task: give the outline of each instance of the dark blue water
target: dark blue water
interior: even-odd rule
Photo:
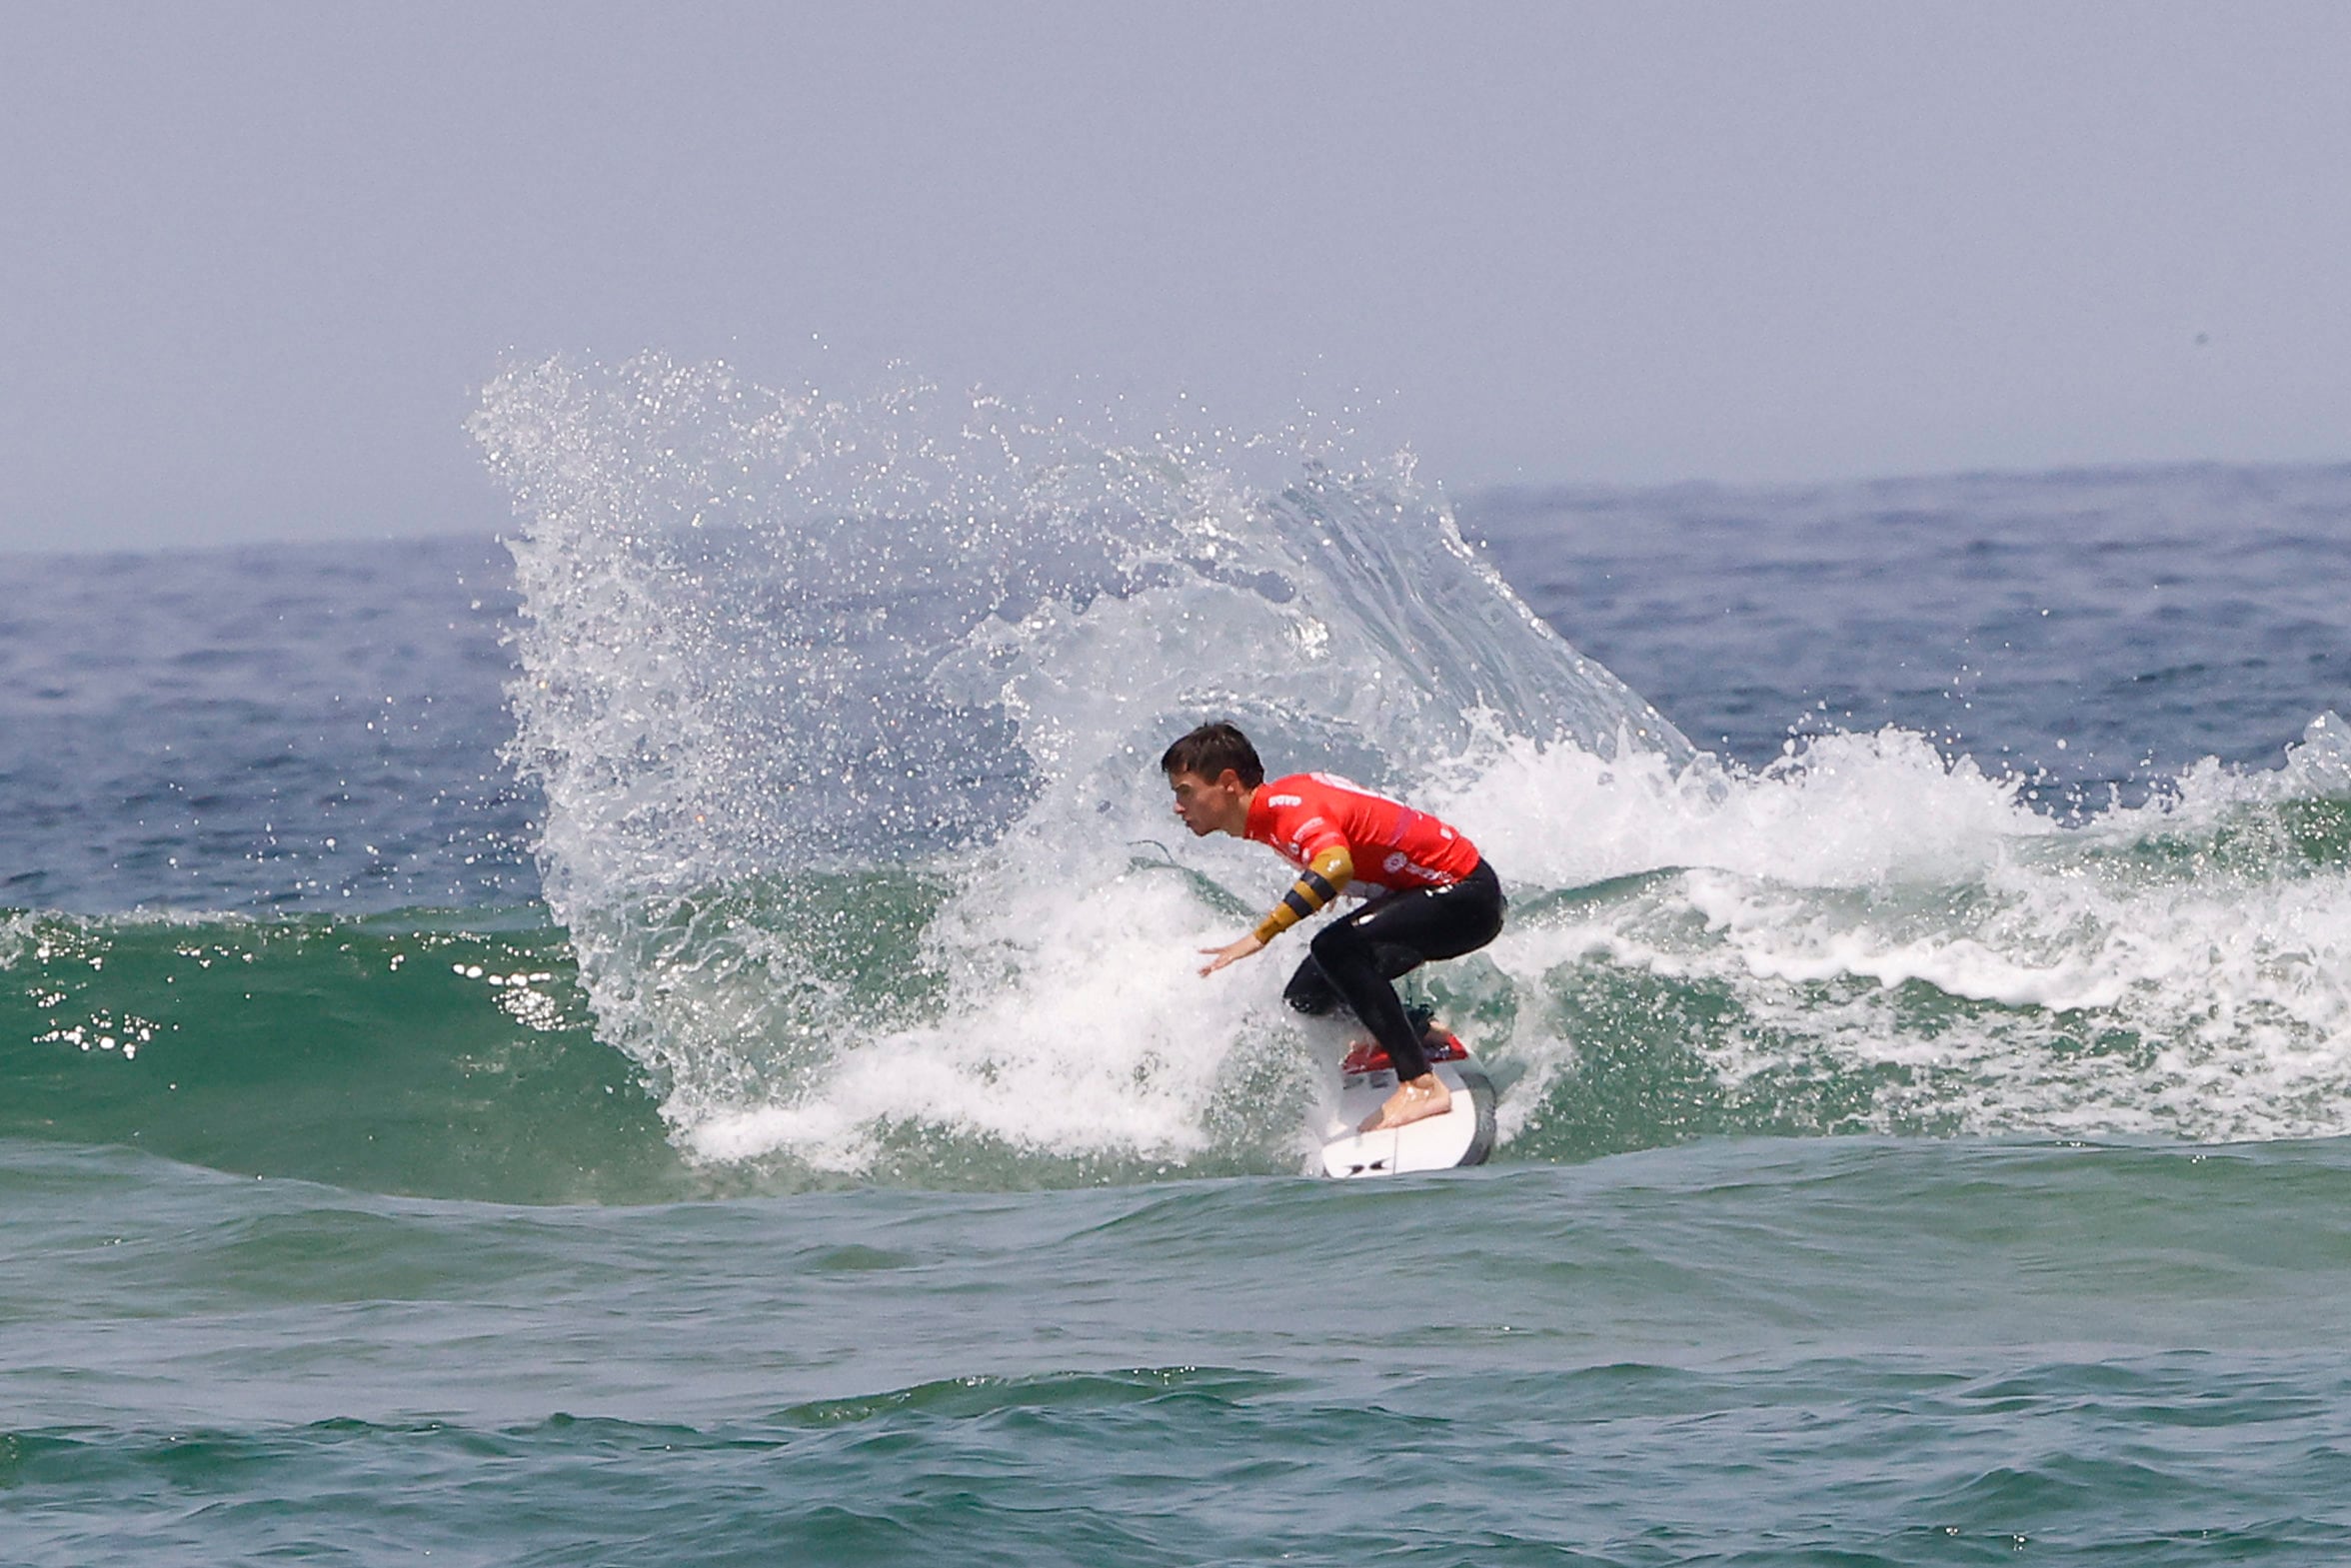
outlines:
[[[2029,777],[2029,798],[2074,811],[2173,778],[2201,759],[2270,768],[2315,714],[2351,704],[2351,619],[2343,609],[2351,563],[2350,470],[2206,467],[1902,480],[1747,492],[1700,486],[1641,492],[1529,491],[1480,496],[1463,507],[1465,531],[1487,540],[1514,586],[1571,640],[1658,704],[1692,739],[1759,767],[1796,737],[1893,725],[1933,736],[1946,752]]]
[[[530,854],[532,804],[498,755],[511,733],[502,690],[514,663],[502,640],[516,612],[507,552],[491,539],[436,540],[89,557],[0,557],[0,896],[7,905],[78,910],[330,908],[527,903],[537,890]]]

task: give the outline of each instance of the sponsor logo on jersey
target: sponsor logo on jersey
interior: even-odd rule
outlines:
[[[1399,849],[1389,853],[1382,862],[1383,870],[1390,874],[1405,873],[1425,881],[1439,881],[1444,879],[1443,873],[1412,861],[1406,853]]]

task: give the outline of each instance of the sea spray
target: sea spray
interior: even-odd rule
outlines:
[[[549,798],[541,853],[550,903],[572,933],[603,1036],[646,1066],[688,1146],[727,1157],[778,1147],[815,1166],[862,1168],[910,1130],[1046,1155],[1193,1161],[1217,1146],[1265,1158],[1294,1139],[1301,1079],[1274,1066],[1297,1033],[1273,1002],[1274,967],[1202,986],[1185,957],[1238,915],[1170,863],[1173,826],[1153,761],[1169,736],[1209,715],[1239,720],[1271,755],[1410,790],[1490,733],[1602,757],[1689,759],[1691,749],[1658,714],[1545,628],[1462,541],[1447,509],[1396,463],[1340,465],[1329,450],[1285,453],[1279,483],[1252,482],[1267,444],[1165,434],[1128,442],[915,385],[848,402],[757,389],[723,369],[645,357],[616,368],[515,367],[488,388],[474,429],[525,520],[514,546],[523,610],[516,760]],[[1181,861],[1216,887],[1253,888],[1267,869],[1236,846],[1184,847]],[[928,886],[928,897],[810,900],[814,876]],[[853,929],[873,941],[843,965],[825,961]]]

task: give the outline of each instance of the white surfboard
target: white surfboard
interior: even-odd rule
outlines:
[[[1432,1055],[1431,1070],[1452,1095],[1448,1112],[1397,1128],[1365,1133],[1354,1130],[1393,1092],[1397,1078],[1382,1053],[1366,1066],[1353,1057],[1342,1068],[1341,1090],[1320,1131],[1322,1174],[1338,1179],[1444,1169],[1484,1163],[1494,1143],[1494,1096],[1490,1079],[1465,1051],[1450,1057]]]

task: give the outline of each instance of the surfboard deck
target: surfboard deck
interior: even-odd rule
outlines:
[[[1431,1059],[1431,1070],[1452,1094],[1448,1112],[1392,1129],[1364,1133],[1353,1130],[1393,1091],[1397,1078],[1382,1053],[1369,1064],[1354,1056],[1343,1066],[1339,1096],[1321,1131],[1320,1169],[1325,1176],[1342,1179],[1444,1169],[1484,1163],[1494,1143],[1494,1095],[1490,1079],[1455,1042],[1456,1056]]]

